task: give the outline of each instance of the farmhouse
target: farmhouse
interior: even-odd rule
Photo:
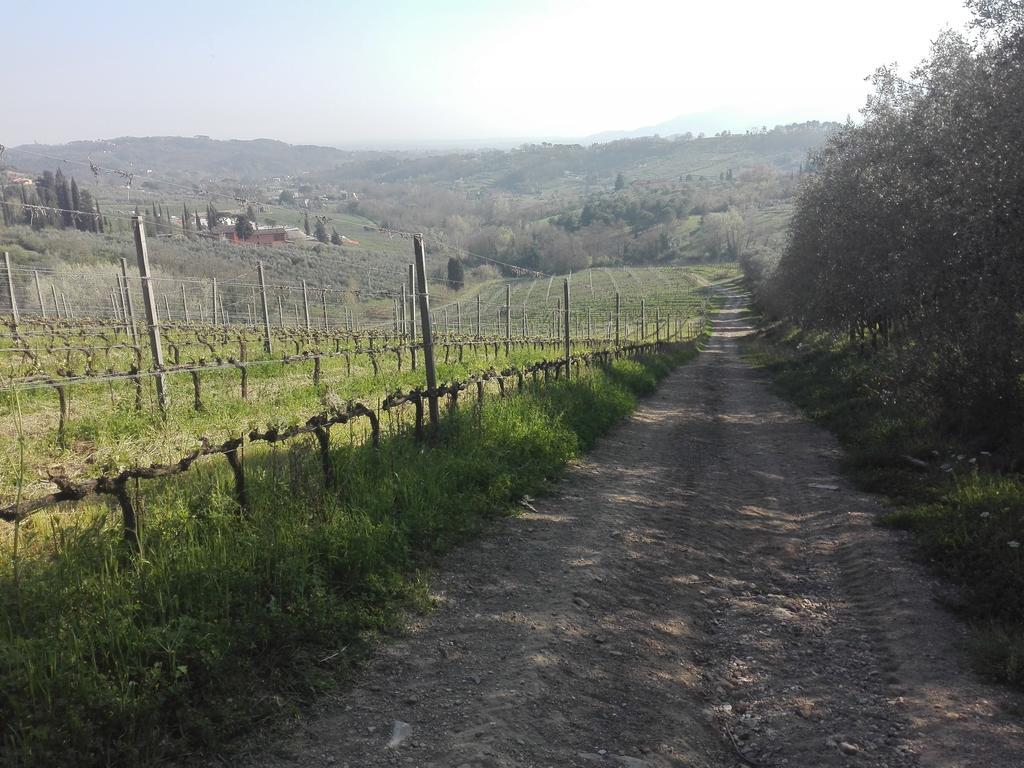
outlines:
[[[262,227],[255,229],[248,239],[244,240],[239,237],[234,225],[219,225],[210,230],[210,237],[236,243],[244,243],[254,245],[281,245],[287,241],[289,228],[283,226],[271,227]]]

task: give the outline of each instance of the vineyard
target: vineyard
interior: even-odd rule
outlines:
[[[403,282],[393,290],[343,292],[267,282],[261,263],[256,281],[180,281],[168,287],[148,276],[148,263],[134,276],[123,261],[121,273],[108,276],[108,304],[94,272],[69,302],[66,290],[75,275],[18,271],[8,260],[6,288],[10,311],[0,345],[4,374],[0,415],[21,425],[0,437],[0,517],[10,521],[55,502],[79,500],[92,493],[109,493],[120,500],[129,537],[136,539],[133,505],[126,496],[125,482],[185,471],[199,456],[225,454],[237,476],[239,504],[245,501],[240,455],[244,442],[276,442],[308,432],[316,435],[328,466],[329,427],[365,417],[349,431],[354,440],[401,432],[409,426],[423,439],[426,402],[435,408],[440,397],[456,408],[460,392],[469,388],[479,403],[489,389],[504,393],[509,379],[521,390],[525,379],[560,377],[564,369],[640,352],[662,341],[692,339],[703,331],[705,268],[630,271],[594,270],[574,279],[522,278],[466,292],[466,298],[428,309],[426,280]],[[435,382],[423,381],[428,345]],[[145,229],[136,227],[141,252],[146,252]],[[575,286],[575,300],[568,306],[569,285]]]
[[[135,764],[164,755],[171,744],[217,745],[228,731],[273,714],[255,688],[299,699],[326,684],[318,657],[352,661],[366,634],[387,629],[402,605],[420,599],[418,565],[474,533],[482,521],[526,494],[537,493],[675,365],[693,353],[693,341],[705,332],[709,282],[730,272],[729,268],[594,270],[567,277],[530,275],[458,289],[437,278],[443,300],[432,303],[424,238],[410,238],[410,271],[341,291],[278,280],[261,266],[235,280],[161,279],[150,268],[144,228],[138,226],[139,268],[77,274],[6,262],[0,296],[2,318],[0,402],[0,545],[4,553],[0,648],[0,716],[7,723],[0,756],[16,764]]]

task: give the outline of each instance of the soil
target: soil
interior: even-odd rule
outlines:
[[[913,549],[900,534],[873,525],[884,503],[856,490],[839,471],[840,450],[834,439],[769,392],[764,376],[740,360],[736,339],[750,331],[742,319],[743,296],[733,293],[707,350],[665,380],[659,391],[567,474],[548,497],[527,501],[522,515],[505,519],[445,560],[434,582],[437,610],[411,619],[406,635],[381,647],[349,687],[304,716],[284,737],[241,760],[245,766],[449,766],[457,768],[561,767],[910,766],[1010,768],[1024,766],[1024,695],[976,679],[963,648],[967,631],[935,600],[941,589],[914,558]]]

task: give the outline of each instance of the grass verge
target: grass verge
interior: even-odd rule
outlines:
[[[980,470],[986,453],[971,456],[971,450],[935,423],[927,407],[886,392],[884,376],[875,358],[859,355],[856,348],[828,337],[781,327],[762,333],[745,347],[746,358],[771,374],[775,390],[837,436],[846,450],[846,469],[867,490],[889,496],[896,505],[880,522],[913,532],[924,556],[937,572],[960,588],[951,606],[973,625],[972,655],[979,672],[991,678],[1024,688],[1024,483],[1019,475],[1000,475]]]
[[[0,762],[6,765],[139,765],[220,746],[257,724],[288,714],[317,692],[341,680],[375,636],[395,630],[402,608],[425,605],[424,574],[440,554],[477,533],[489,518],[507,513],[516,499],[545,490],[571,461],[635,407],[636,397],[653,391],[659,379],[696,352],[683,348],[663,355],[616,361],[607,369],[591,369],[573,380],[528,387],[523,393],[448,415],[439,443],[427,450],[403,433],[385,440],[378,451],[334,429],[332,455],[338,488],[325,490],[317,452],[308,445],[251,451],[245,458],[251,509],[239,516],[229,474],[211,463],[170,482],[154,481],[141,489],[143,557],[133,558],[125,551],[112,509],[96,503],[69,514],[37,514],[0,545],[0,722],[3,726]]]

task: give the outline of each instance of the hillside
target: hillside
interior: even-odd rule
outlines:
[[[108,168],[132,169],[139,175],[171,176],[177,179],[201,180],[226,178],[243,182],[251,182],[273,177],[297,175],[353,161],[374,153],[347,152],[329,147],[306,145],[292,145],[271,139],[241,140],[216,140],[202,136],[189,137],[125,137],[95,141],[78,141],[60,145],[33,144],[8,148],[10,163],[20,170],[33,173],[54,169],[53,156],[86,165],[90,162]]]
[[[203,137],[120,138],[112,141],[14,147],[6,151],[0,177],[4,182],[4,225],[83,230],[83,217],[58,210],[71,207],[93,218],[97,205],[111,230],[127,234],[127,218],[137,209],[159,222],[158,232],[185,236],[194,223],[180,221],[183,210],[192,218],[210,211],[245,213],[258,225],[312,228],[319,219],[329,235],[336,230],[346,246],[311,256],[309,240],[292,242],[286,257],[302,273],[335,283],[308,259],[342,261],[346,275],[373,266],[402,267],[408,260],[408,245],[377,229],[424,232],[449,245],[472,267],[495,261],[549,274],[581,270],[591,266],[671,264],[737,259],[753,250],[779,251],[808,156],[837,126],[813,121],[738,135],[626,139],[591,145],[530,144],[510,151],[491,150],[443,153],[352,152],[318,146],[295,146],[272,140],[218,141]],[[242,257],[252,266],[262,249],[240,253],[165,240],[162,266],[170,272],[212,276]],[[106,247],[101,241],[90,247],[87,237],[72,248],[61,248],[63,261],[90,261]],[[71,204],[75,192],[62,189],[77,178],[81,202]]]
[[[686,175],[711,177],[732,170],[763,166],[785,173],[798,171],[806,159],[808,151],[820,145],[835,124],[814,122],[782,127],[760,133],[734,134],[695,138],[689,135],[666,138],[654,137],[623,139],[588,146],[544,143],[527,145],[510,151],[482,151],[422,157],[382,155],[374,158],[357,160],[316,176],[336,180],[359,180],[371,178],[385,182],[421,182],[457,184],[473,189],[492,187],[509,192],[535,193],[557,188],[574,188],[581,190],[610,181],[619,173],[640,181],[665,180],[686,181]]]
[[[797,170],[811,148],[819,146],[834,124],[811,122],[755,133],[695,138],[687,134],[671,138],[645,137],[590,144],[529,144],[517,149],[438,153],[386,151],[349,151],[314,145],[293,145],[270,139],[216,141],[208,137],[124,137],[99,141],[77,141],[62,145],[25,145],[7,148],[7,159],[12,168],[36,174],[54,168],[54,158],[109,168],[132,169],[137,175],[246,182],[309,174],[317,178],[351,182],[356,181],[453,183],[460,181],[472,186],[494,185],[513,190],[549,183],[570,174],[593,180],[623,172],[644,179],[692,174],[715,175],[728,169],[764,164],[785,172]]]

